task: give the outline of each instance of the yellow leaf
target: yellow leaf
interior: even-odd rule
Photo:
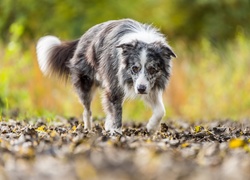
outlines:
[[[200,132],[202,127],[200,126],[196,126],[195,125],[194,130],[196,133]]]
[[[72,128],[72,131],[76,131],[76,127],[75,124]]]
[[[244,146],[244,150],[247,152],[250,152],[250,148],[246,143]]]
[[[191,145],[188,143],[182,143],[181,146],[183,148],[189,147]]]
[[[43,125],[39,127],[36,129],[36,131],[41,132],[45,132],[45,125]]]
[[[229,142],[229,148],[234,149],[235,148],[244,147],[246,143],[245,142],[245,141],[239,138],[234,138],[236,139],[231,139]]]

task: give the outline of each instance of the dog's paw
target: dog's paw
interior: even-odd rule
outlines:
[[[122,135],[122,129],[120,128],[114,128],[113,125],[112,121],[106,120],[105,123],[105,127],[104,127],[106,131],[110,133],[111,136]]]
[[[113,136],[117,136],[122,135],[122,129],[120,128],[116,129],[118,128],[113,128],[109,130],[110,135]]]
[[[146,127],[146,128],[149,133],[149,134],[153,134],[158,130],[159,126],[157,125],[151,125],[149,122]]]
[[[112,128],[108,129],[104,129],[111,135],[109,136],[118,136],[122,135],[122,129],[120,128]]]

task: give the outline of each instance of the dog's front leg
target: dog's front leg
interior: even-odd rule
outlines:
[[[119,92],[115,91],[117,92],[106,92],[103,98],[103,105],[107,116],[105,122],[105,130],[108,131],[113,135],[117,133],[122,134],[122,128],[121,130],[122,124],[122,110],[123,94]]]
[[[148,123],[147,126],[146,125],[148,131],[152,133],[156,131],[159,127],[159,125],[161,121],[165,114],[165,110],[162,98],[162,92],[159,92],[157,96],[147,100],[152,108],[153,112],[153,114]]]

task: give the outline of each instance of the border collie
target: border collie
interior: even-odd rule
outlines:
[[[103,88],[103,107],[106,114],[105,126],[105,130],[113,134],[122,132],[122,104],[126,98],[134,98],[138,97],[145,101],[152,109],[153,113],[146,127],[149,132],[154,132],[158,127],[165,112],[162,96],[164,90],[169,80],[171,67],[171,58],[176,56],[163,35],[155,28],[150,25],[140,23],[131,19],[123,19],[109,21],[96,25],[89,29],[80,39],[68,42],[60,41],[57,37],[51,36],[47,36],[43,37],[39,40],[36,48],[37,52],[38,61],[41,71],[46,75],[51,76],[58,76],[65,79],[70,78],[75,89],[84,108],[83,119],[85,129],[91,129],[92,125],[92,115],[90,107],[92,98],[97,87]]]

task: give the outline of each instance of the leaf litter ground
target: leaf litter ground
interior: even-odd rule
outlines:
[[[38,179],[68,179],[66,180],[82,179],[153,179],[250,179],[249,168],[250,170],[250,121],[246,119],[237,121],[227,120],[201,121],[193,123],[181,120],[168,120],[161,124],[161,129],[151,136],[145,129],[145,124],[140,123],[128,122],[123,125],[123,135],[112,136],[104,130],[102,121],[96,121],[92,132],[84,130],[84,125],[79,119],[75,118],[64,119],[60,117],[53,122],[47,122],[41,119],[21,121],[9,120],[0,122],[0,179]]]

